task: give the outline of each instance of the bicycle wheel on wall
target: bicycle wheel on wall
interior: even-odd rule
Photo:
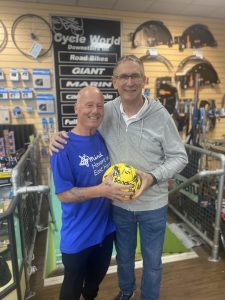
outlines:
[[[24,14],[17,18],[14,22],[12,26],[11,33],[12,39],[17,49],[24,55],[32,59],[41,57],[47,54],[51,48],[53,39],[52,31],[50,25],[45,19],[40,16],[33,14]],[[39,45],[39,51],[37,57],[33,55],[31,50],[35,45]]]
[[[4,49],[7,43],[8,39],[8,35],[7,30],[3,22],[3,21],[0,20],[0,52]]]

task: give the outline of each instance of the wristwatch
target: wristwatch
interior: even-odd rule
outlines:
[[[151,185],[152,186],[158,183],[157,179],[152,173],[148,173],[152,176],[153,180],[153,181]]]

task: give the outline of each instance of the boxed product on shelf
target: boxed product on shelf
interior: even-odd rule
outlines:
[[[11,187],[1,187],[0,190],[0,213],[6,212],[11,202],[12,201],[13,195]]]
[[[2,137],[0,137],[0,156],[5,156],[5,151],[4,138]]]
[[[10,186],[12,185],[11,180],[12,169],[5,168],[1,168],[3,169],[0,169],[0,187],[6,186]]]

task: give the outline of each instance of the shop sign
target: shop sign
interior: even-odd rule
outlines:
[[[117,94],[113,87],[111,80],[114,65],[121,55],[121,26],[120,21],[85,18],[74,16],[52,16],[51,20],[52,24],[53,38],[55,77],[58,123],[58,130],[67,130],[73,128],[76,124],[76,117],[74,114],[74,103],[77,98],[77,94],[80,89],[89,85],[95,86],[101,89],[105,98],[105,102],[110,101],[115,98]]]

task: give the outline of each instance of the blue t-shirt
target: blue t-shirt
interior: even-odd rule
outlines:
[[[72,189],[74,187],[86,187],[98,185],[102,182],[102,177],[105,171],[110,165],[109,155],[103,139],[98,130],[94,135],[88,136],[79,136],[70,131],[68,142],[58,153],[54,153],[50,160],[54,181],[56,194]],[[116,230],[110,216],[111,203],[109,199],[100,197],[102,198],[95,198],[79,203],[69,203],[61,202],[62,212],[62,218],[61,239],[60,248],[63,253],[77,253],[91,246],[101,243],[106,236]]]

